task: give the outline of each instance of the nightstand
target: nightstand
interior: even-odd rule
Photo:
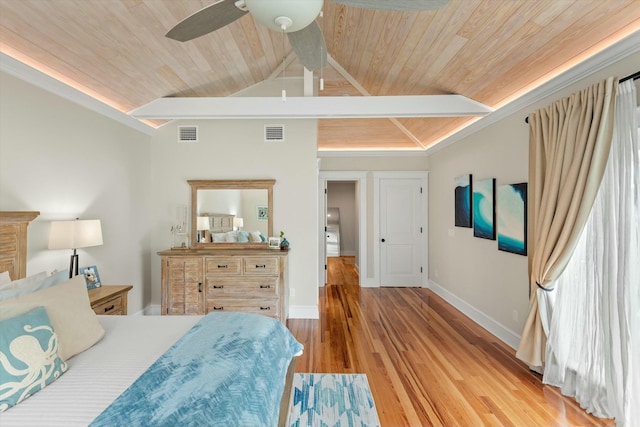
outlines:
[[[127,293],[132,289],[131,285],[116,286],[110,285],[92,289],[88,291],[91,307],[97,315],[127,315]]]

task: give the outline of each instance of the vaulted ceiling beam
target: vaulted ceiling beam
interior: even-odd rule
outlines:
[[[274,118],[297,119],[346,118],[386,118],[482,116],[492,113],[493,109],[485,105],[460,95],[431,95],[417,96],[350,96],[328,97],[287,97],[285,102],[281,97],[180,97],[160,98],[129,112],[131,116],[141,119],[261,119]]]

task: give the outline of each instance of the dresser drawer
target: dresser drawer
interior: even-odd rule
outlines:
[[[237,275],[241,274],[241,259],[237,257],[205,257],[205,275]]]
[[[117,296],[108,300],[95,305],[92,307],[95,313],[99,315],[123,315],[122,300],[121,296]]]
[[[243,270],[245,275],[271,275],[275,276],[279,275],[279,261],[277,257],[243,257]]]
[[[278,304],[276,299],[265,299],[255,298],[251,299],[229,298],[224,298],[216,300],[207,300],[207,305],[206,307],[207,313],[212,312],[225,312],[229,311],[234,312],[242,312],[260,314],[276,318],[280,316],[278,308]]]
[[[266,298],[278,296],[278,278],[269,276],[261,277],[224,278],[213,275],[208,275],[206,281],[206,299],[234,295],[241,296],[245,298],[260,297]]]

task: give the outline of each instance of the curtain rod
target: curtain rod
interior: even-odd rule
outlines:
[[[640,78],[640,71],[638,71],[634,73],[625,77],[619,79],[618,83],[621,83],[628,80],[636,80]],[[525,118],[525,123],[527,123],[528,125],[529,119],[527,115]]]
[[[636,72],[623,78],[619,79],[619,83],[621,83],[625,81],[633,79],[634,80],[640,78],[640,71],[638,71]]]

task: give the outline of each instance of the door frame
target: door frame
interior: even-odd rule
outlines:
[[[367,200],[366,196],[367,182],[367,172],[363,171],[319,171],[319,178],[318,203],[319,208],[318,213],[319,258],[318,261],[319,268],[318,287],[324,287],[326,283],[326,271],[325,267],[327,263],[326,250],[326,238],[325,229],[327,209],[325,191],[328,181],[355,181],[357,185],[356,191],[358,215],[358,240],[356,260],[359,272],[359,286],[363,284],[363,275],[366,276],[367,268]]]
[[[380,179],[420,179],[423,191],[423,195],[421,203],[421,217],[424,219],[423,232],[420,239],[422,244],[420,261],[422,267],[421,286],[425,288],[429,287],[428,260],[428,177],[429,173],[426,171],[386,171],[382,172],[373,172],[373,243],[373,263],[378,265],[374,269],[374,276],[373,281],[377,287],[381,287],[381,282],[380,241]]]

